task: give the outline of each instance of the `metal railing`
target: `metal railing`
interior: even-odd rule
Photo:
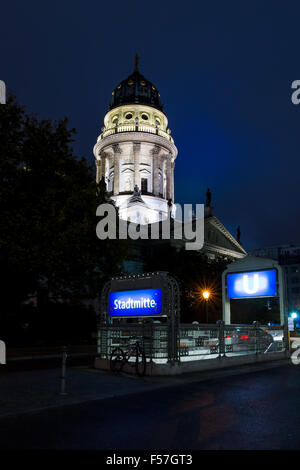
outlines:
[[[111,128],[104,129],[102,134],[99,136],[98,140],[102,140],[103,138],[113,134],[127,132],[144,132],[154,134],[161,136],[165,138],[174,144],[174,141],[170,134],[156,126],[149,124],[137,124],[131,123],[133,124],[119,124]]]
[[[286,346],[283,327],[269,327],[257,324],[251,325],[225,325],[221,322],[216,325],[180,325],[179,351],[180,361],[208,359],[227,356],[228,357],[245,355],[250,354],[266,354],[285,351]]]
[[[216,324],[181,324],[174,330],[166,323],[126,324],[116,326],[112,325],[100,326],[98,333],[98,340],[97,355],[102,358],[109,358],[114,348],[118,346],[126,348],[132,336],[138,337],[144,350],[148,362],[163,363],[170,361],[177,361],[181,362],[256,354],[271,354],[275,352],[282,352],[286,350],[287,344],[282,326],[262,326],[257,323],[252,325],[226,325],[221,321]]]

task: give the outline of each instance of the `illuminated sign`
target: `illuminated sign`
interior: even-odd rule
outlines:
[[[277,296],[276,277],[276,269],[271,270],[257,271],[228,274],[228,298],[237,298],[258,297]]]
[[[114,292],[109,294],[109,315],[118,317],[131,316],[152,316],[160,315],[162,311],[162,293],[161,289],[146,289],[142,290],[137,290]]]

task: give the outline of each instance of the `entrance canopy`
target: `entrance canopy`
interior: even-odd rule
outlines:
[[[231,323],[230,299],[266,298],[279,298],[280,316],[280,322],[282,326],[285,322],[285,286],[284,271],[277,261],[271,259],[251,256],[247,256],[242,259],[229,264],[227,268],[222,275],[223,321],[227,324]]]

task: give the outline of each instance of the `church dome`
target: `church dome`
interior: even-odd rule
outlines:
[[[123,105],[134,104],[138,104],[150,106],[162,111],[163,109],[160,99],[160,95],[156,87],[141,74],[138,70],[138,58],[136,54],[135,61],[135,68],[134,72],[121,82],[120,82],[112,93],[112,97],[110,105],[110,109],[112,109]]]

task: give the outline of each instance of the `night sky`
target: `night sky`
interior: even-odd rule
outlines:
[[[92,149],[100,132],[113,88],[133,71],[135,52],[140,55],[140,72],[158,88],[178,151],[175,172],[175,203],[204,203],[206,187],[211,187],[214,213],[235,236],[236,226],[241,225],[243,246],[247,249],[278,244],[300,244],[299,204],[300,138],[300,107],[291,103],[291,83],[300,78],[299,46],[300,42],[300,1],[286,1],[174,1],[70,1],[64,0],[22,1],[10,0],[1,3],[0,20],[0,79],[5,80],[7,87],[27,109],[42,118],[60,119],[67,116],[78,132],[75,153],[93,162]]]

